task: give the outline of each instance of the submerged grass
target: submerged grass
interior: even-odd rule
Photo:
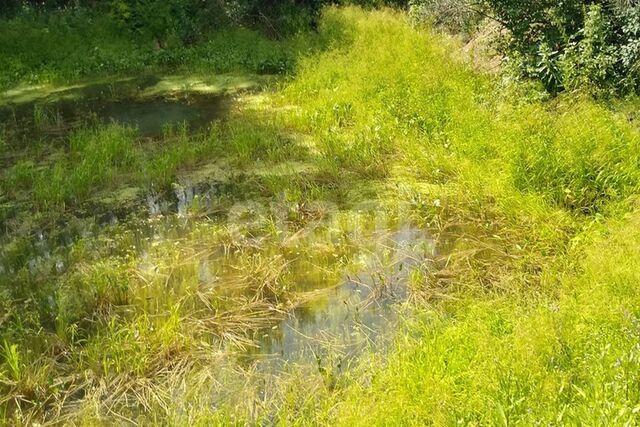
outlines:
[[[179,383],[201,390],[202,395],[194,403],[207,402],[204,408],[222,404],[240,404],[245,397],[242,393],[242,383],[220,383],[224,374],[233,379],[233,373],[243,367],[234,359],[256,345],[256,339],[280,320],[297,302],[300,290],[297,282],[319,277],[320,283],[337,283],[367,242],[340,224],[352,217],[365,224],[367,220],[345,211],[312,233],[302,235],[294,225],[288,232],[273,233],[269,216],[258,214],[240,230],[209,222],[195,222],[190,230],[175,237],[145,236],[144,231],[116,225],[109,234],[77,240],[66,259],[67,271],[52,274],[43,268],[39,274],[31,273],[40,295],[23,288],[24,282],[14,279],[2,301],[8,309],[3,320],[3,369],[0,383],[5,397],[2,403],[3,417],[27,424],[37,420],[56,422],[88,422],[92,420],[134,420],[144,423],[180,416],[170,397]],[[188,417],[200,417],[206,414],[188,413]],[[239,398],[223,397],[234,392]]]
[[[196,137],[183,128],[169,129],[161,140],[143,141],[134,130],[115,125],[77,130],[60,145],[35,151],[43,156],[19,160],[4,175],[2,190],[10,199],[42,212],[81,205],[93,192],[130,184],[155,189],[175,183],[178,175],[216,159],[220,168],[233,169],[234,201],[261,195],[260,201],[280,205],[288,230],[284,235],[278,221],[250,203],[229,215],[237,221],[227,229],[194,206],[188,216],[199,225],[187,235],[163,235],[140,245],[127,225],[71,244],[66,267],[58,269],[52,257],[30,267],[28,239],[15,239],[3,248],[8,284],[1,289],[2,381],[4,418],[19,422],[219,424],[436,425],[463,424],[631,424],[638,423],[637,300],[638,217],[634,201],[640,187],[640,132],[622,117],[590,99],[566,96],[542,103],[535,94],[501,87],[492,77],[477,74],[454,54],[458,46],[444,37],[411,27],[400,12],[327,8],[318,38],[337,41],[330,49],[299,59],[297,73],[262,96],[249,97],[232,115]],[[313,202],[328,201],[357,212],[359,203],[374,198],[379,212],[408,219],[450,238],[446,258],[421,267],[409,274],[416,310],[388,355],[373,354],[347,374],[329,378],[325,367],[292,367],[277,380],[267,379],[228,356],[252,345],[254,334],[295,303],[296,267],[320,271],[335,282],[348,269],[356,247],[366,244],[367,236],[349,235],[347,226],[305,241],[305,226],[325,221],[327,211]],[[218,209],[227,214],[228,200],[218,199]],[[212,269],[209,260],[227,259]]]

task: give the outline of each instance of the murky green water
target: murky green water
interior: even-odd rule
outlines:
[[[403,303],[410,297],[410,277],[413,271],[423,269],[438,255],[438,246],[427,231],[397,220],[380,222],[375,208],[362,215],[340,206],[318,220],[295,226],[288,222],[286,214],[275,222],[280,229],[273,231],[274,212],[287,211],[290,206],[273,209],[273,201],[257,201],[269,207],[266,211],[245,206],[234,217],[231,205],[243,197],[234,193],[234,180],[210,179],[182,179],[169,190],[152,191],[136,188],[124,189],[125,196],[114,196],[109,201],[96,204],[92,201],[65,214],[56,223],[13,227],[29,231],[18,237],[5,238],[0,255],[0,278],[9,288],[28,283],[28,287],[15,291],[26,299],[30,293],[50,292],[39,312],[54,325],[60,296],[52,284],[84,263],[97,263],[120,256],[124,252],[137,260],[133,268],[146,275],[170,266],[173,259],[162,248],[192,249],[193,255],[180,262],[191,272],[181,281],[219,298],[220,309],[227,309],[225,301],[259,301],[274,313],[272,319],[239,331],[248,337],[250,343],[241,347],[241,361],[258,364],[266,371],[278,370],[289,364],[330,365],[332,370],[341,371],[362,351],[383,346],[393,335],[403,311]],[[231,102],[222,95],[186,93],[145,97],[132,96],[158,84],[157,78],[144,78],[115,84],[88,86],[32,101],[0,107],[0,119],[22,131],[23,142],[33,133],[48,136],[60,136],[91,121],[105,123],[114,122],[137,127],[143,137],[161,137],[167,124],[186,123],[193,131],[204,128],[226,115]],[[268,270],[274,260],[283,266],[270,285],[287,289],[264,289],[251,281],[252,269]],[[221,243],[208,238],[222,230],[233,237]],[[357,224],[343,224],[342,218],[352,218]],[[79,259],[79,252],[90,254],[90,259]],[[260,173],[278,173],[278,168],[274,167]],[[290,168],[288,173],[296,174],[305,172]]]
[[[62,136],[74,129],[90,123],[116,123],[137,128],[143,137],[157,137],[162,135],[165,128],[171,125],[185,124],[194,132],[209,126],[211,122],[224,116],[227,112],[229,104],[223,93],[207,94],[189,90],[185,87],[183,91],[157,92],[152,95],[140,96],[161,81],[158,77],[145,77],[124,81],[84,86],[53,93],[45,97],[39,97],[22,102],[7,102],[0,105],[0,122],[12,127],[19,133],[31,136],[35,134],[46,136]]]

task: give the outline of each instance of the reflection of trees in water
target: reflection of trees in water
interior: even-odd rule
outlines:
[[[142,136],[161,136],[168,123],[186,123],[189,130],[196,131],[209,125],[211,121],[224,115],[226,111],[226,104],[223,96],[208,95],[184,92],[178,99],[174,94],[168,99],[169,92],[155,96],[141,96],[145,90],[161,83],[161,79],[155,75],[141,78],[100,83],[79,87],[73,87],[53,92],[43,92],[29,101],[12,104],[8,107],[0,107],[0,121],[16,123],[19,133],[30,133],[35,131],[56,136],[64,135],[83,124],[96,121],[106,124],[114,122],[139,128]]]

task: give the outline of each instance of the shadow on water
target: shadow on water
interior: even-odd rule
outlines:
[[[187,123],[189,129],[197,131],[205,128],[214,120],[223,116],[227,109],[223,98],[219,96],[197,96],[191,95],[180,100],[156,98],[147,100],[135,100],[104,103],[95,109],[95,113],[101,122],[113,122],[138,128],[141,134],[148,137],[161,136],[164,127],[171,124]]]
[[[206,128],[214,120],[221,118],[227,113],[229,105],[227,97],[223,94],[205,94],[186,90],[155,94],[154,96],[141,96],[145,89],[152,87],[161,80],[157,77],[148,76],[143,78],[71,88],[33,101],[0,105],[0,124],[13,128],[16,135],[24,137],[40,136],[45,138],[64,136],[74,129],[90,123],[108,124],[113,122],[138,128],[143,137],[162,137],[164,127],[173,124],[186,123],[193,132]]]

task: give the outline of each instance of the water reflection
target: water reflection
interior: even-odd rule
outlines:
[[[293,362],[316,362],[337,357],[340,361],[338,369],[345,367],[344,363],[366,347],[376,347],[386,337],[391,337],[397,323],[401,308],[400,303],[408,298],[409,275],[412,269],[422,265],[427,260],[436,257],[436,243],[422,230],[406,226],[394,232],[387,232],[372,239],[373,244],[369,251],[361,255],[360,270],[346,276],[342,282],[335,286],[310,292],[302,296],[303,300],[280,324],[262,334],[257,354],[272,355],[272,362],[279,364]]]
[[[10,124],[20,134],[28,136],[37,135],[59,137],[90,122],[97,122],[102,124],[115,123],[138,128],[141,135],[147,137],[162,136],[164,129],[172,124],[186,123],[189,129],[196,131],[206,128],[213,121],[227,114],[229,103],[225,95],[202,94],[186,92],[175,92],[153,96],[139,97],[140,92],[158,82],[157,77],[146,77],[111,83],[91,85],[55,93],[49,97],[25,103],[0,105],[0,124]]]

